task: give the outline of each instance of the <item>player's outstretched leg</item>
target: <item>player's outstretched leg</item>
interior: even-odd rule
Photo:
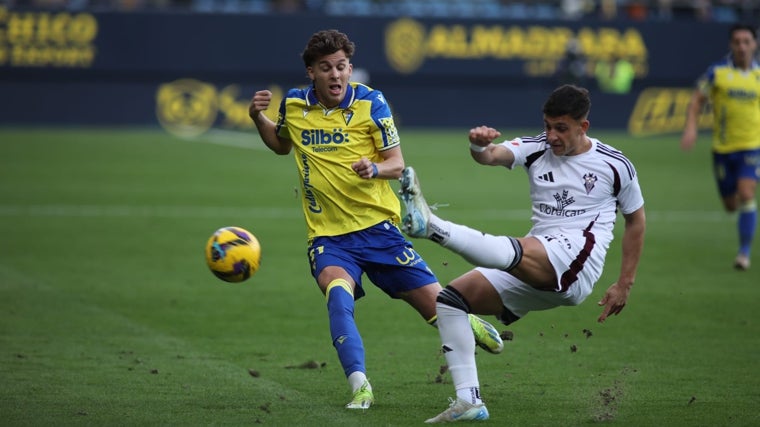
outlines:
[[[440,423],[460,421],[485,420],[489,418],[488,410],[484,404],[472,404],[464,400],[458,398],[455,400],[449,398],[450,402],[450,407],[438,415],[425,421],[425,423]]]
[[[430,237],[429,231],[430,209],[421,191],[420,185],[413,167],[406,167],[403,171],[400,180],[401,185],[399,191],[401,198],[405,205],[406,213],[402,219],[402,230],[411,237]]]
[[[404,203],[406,212],[402,219],[401,229],[409,236],[427,238],[462,256],[466,260],[474,265],[489,268],[495,268],[509,271],[520,263],[522,256],[522,246],[518,239],[508,236],[496,236],[445,220],[432,213],[422,193],[418,177],[412,167],[406,167],[402,173],[400,180],[401,184],[399,192]]]

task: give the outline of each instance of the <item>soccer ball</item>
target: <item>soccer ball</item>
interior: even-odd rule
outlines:
[[[257,238],[250,232],[240,227],[231,226],[218,229],[208,240],[205,249],[206,263],[213,274],[223,281],[237,283],[249,279],[258,269],[260,265],[261,248]]]

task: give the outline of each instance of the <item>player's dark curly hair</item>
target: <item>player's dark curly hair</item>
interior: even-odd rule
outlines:
[[[332,54],[340,50],[344,51],[345,55],[349,60],[353,56],[355,49],[355,44],[350,40],[346,34],[334,29],[318,31],[312,35],[301,55],[306,67],[310,67],[321,57]]]
[[[733,38],[734,33],[737,31],[748,31],[752,35],[753,39],[757,39],[757,32],[755,27],[750,25],[741,23],[738,23],[731,26],[729,30],[729,41]]]
[[[576,120],[582,120],[587,118],[591,105],[589,93],[587,89],[573,85],[563,85],[554,90],[545,103],[543,107],[543,112],[545,116],[554,118],[567,115]]]

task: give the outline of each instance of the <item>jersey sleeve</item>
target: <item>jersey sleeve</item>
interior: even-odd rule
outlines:
[[[372,98],[371,117],[376,127],[373,131],[373,136],[376,146],[379,151],[383,151],[394,147],[400,144],[400,140],[394,120],[389,106],[381,91],[373,90],[371,94]]]
[[[510,168],[510,169],[514,169],[515,166],[521,166],[526,167],[530,165],[530,160],[535,154],[545,150],[546,146],[546,141],[545,134],[543,133],[534,137],[524,136],[504,141],[499,144],[512,152],[515,158]]]
[[[625,214],[629,214],[639,209],[644,205],[644,201],[637,174],[635,169],[631,163],[626,159],[628,170],[620,172],[621,186],[617,196],[618,204],[622,213]]]
[[[275,129],[276,133],[279,137],[286,138],[290,138],[287,127],[286,116],[286,106],[287,100],[293,92],[291,89],[286,97],[282,99],[279,106],[278,115],[277,119],[275,123]]]
[[[621,212],[625,214],[629,214],[639,209],[645,204],[638,180],[635,176],[634,180],[622,189],[618,196]]]
[[[712,88],[715,77],[715,73],[716,65],[712,65],[698,78],[696,82],[696,89],[706,96],[709,96]]]
[[[608,173],[612,186],[612,196],[616,199],[618,207],[624,214],[632,213],[643,206],[644,201],[638,179],[636,170],[633,164],[621,151],[595,140],[597,145],[596,152],[600,155],[600,159],[610,168]]]

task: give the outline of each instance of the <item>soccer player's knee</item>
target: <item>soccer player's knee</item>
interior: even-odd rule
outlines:
[[[505,270],[509,271],[513,269],[522,261],[523,255],[523,247],[519,240],[512,237],[508,237],[514,251],[514,256],[512,262],[507,266]]]
[[[469,314],[470,310],[469,305],[464,298],[456,289],[446,286],[438,295],[436,301],[437,303],[446,305],[455,308],[459,309]]]

